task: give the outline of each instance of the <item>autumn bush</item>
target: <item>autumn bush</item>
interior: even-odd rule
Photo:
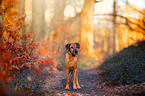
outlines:
[[[25,33],[19,34],[17,30],[13,30],[12,28],[8,27],[3,27],[3,38],[1,38],[3,42],[1,42],[0,55],[0,77],[1,85],[2,85],[9,88],[12,92],[13,89],[13,92],[18,92],[23,90],[26,90],[22,92],[20,93],[23,94],[28,94],[28,92],[33,91],[38,92],[35,90],[40,90],[43,85],[45,84],[45,79],[43,78],[49,75],[49,71],[52,71],[53,62],[52,58],[46,57],[44,58],[46,59],[40,59],[38,58],[40,54],[34,51],[40,45],[36,42],[35,37],[32,33],[26,32],[28,33]],[[49,67],[49,70],[46,70],[46,67]],[[25,91],[28,90],[29,88],[29,91]],[[23,93],[24,92],[26,93]]]
[[[110,57],[105,60],[103,64],[99,66],[99,69],[103,70],[103,72],[99,75],[103,77],[105,81],[108,81],[108,84],[116,85],[125,84],[140,83],[145,82],[145,41],[138,41],[138,42],[132,45],[127,48],[124,49]]]

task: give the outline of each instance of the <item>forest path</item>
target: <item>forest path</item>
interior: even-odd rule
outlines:
[[[64,89],[66,84],[66,75],[65,71],[61,71],[53,73],[53,76],[49,79],[46,81],[48,82],[45,87],[46,91],[47,90],[45,94],[47,96],[53,95],[58,96],[85,96],[83,95],[88,96],[93,96],[97,95],[95,96],[109,95],[110,93],[107,88],[103,85],[101,80],[97,79],[98,77],[97,72],[98,74],[98,70],[94,69],[90,70],[80,70],[79,75],[79,81],[81,87],[83,87],[79,90],[74,90],[72,89],[73,85],[73,79],[70,79],[70,88],[71,89],[67,90]]]

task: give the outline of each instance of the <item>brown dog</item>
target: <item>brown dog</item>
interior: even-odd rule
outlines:
[[[68,52],[67,54],[66,52],[66,57],[65,62],[66,72],[67,78],[66,85],[65,89],[69,89],[69,74],[71,71],[71,78],[72,76],[72,72],[74,74],[73,87],[73,89],[78,89],[76,88],[80,89],[81,89],[81,88],[78,81],[78,73],[79,75],[78,66],[78,58],[77,57],[78,53],[78,49],[80,49],[80,44],[78,43],[69,43],[71,44],[66,44],[66,46],[65,47]],[[77,84],[77,88],[76,86]]]

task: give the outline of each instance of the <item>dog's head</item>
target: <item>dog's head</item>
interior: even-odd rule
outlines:
[[[74,58],[75,57],[78,55],[78,49],[80,49],[80,44],[78,43],[69,43],[71,44],[66,44],[65,46],[66,50],[70,52]]]

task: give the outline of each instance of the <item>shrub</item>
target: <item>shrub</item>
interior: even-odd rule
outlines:
[[[5,27],[4,29],[6,37],[5,35],[3,38],[3,43],[1,43],[0,54],[0,80],[5,87],[7,86],[11,90],[12,90],[16,92],[20,92],[20,90],[22,95],[23,94],[30,92],[32,93],[31,89],[32,90],[36,92],[38,91],[35,91],[41,88],[45,83],[44,75],[46,78],[46,74],[49,75],[49,73],[46,69],[47,66],[51,68],[49,69],[52,70],[51,67],[53,66],[53,62],[52,58],[38,59],[38,58],[40,54],[36,53],[35,50],[38,45],[39,47],[39,45],[36,41],[34,35],[31,33],[24,33],[21,35],[15,30],[10,29]],[[29,90],[30,91],[21,91],[28,88]],[[46,71],[48,72],[45,72]]]

